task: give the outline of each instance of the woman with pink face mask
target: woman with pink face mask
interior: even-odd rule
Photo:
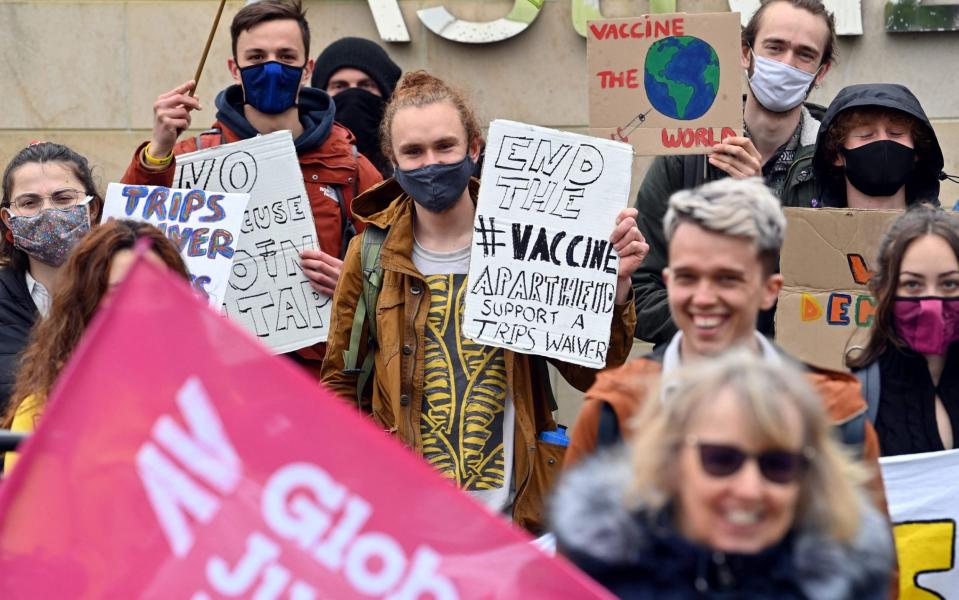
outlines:
[[[885,456],[954,449],[959,431],[959,345],[953,344],[959,337],[959,217],[924,204],[912,208],[894,222],[880,244],[877,270],[868,284],[876,300],[875,322],[869,342],[861,352],[851,352],[847,362],[860,378],[879,439],[881,454]]]
[[[16,154],[4,170],[0,203],[0,413],[7,404],[19,355],[26,345],[30,329],[38,317],[45,316],[58,285],[61,268],[72,249],[100,218],[103,200],[97,191],[87,159],[65,146],[56,143],[41,142],[31,144]]]

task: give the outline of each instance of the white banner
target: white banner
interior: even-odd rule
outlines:
[[[238,245],[224,304],[225,312],[252,332],[276,353],[288,352],[326,340],[329,325],[330,299],[313,290],[300,265],[299,250],[318,248],[311,208],[290,131],[281,131],[238,142],[179,156],[174,181],[176,187],[195,187],[213,191],[249,193],[251,198],[243,219],[241,240]]]
[[[899,566],[900,598],[954,598],[959,586],[959,569],[956,564],[956,525],[959,515],[959,449],[939,452],[889,457],[880,460],[890,516],[893,523]]]
[[[620,257],[609,242],[617,214],[627,205],[631,174],[632,148],[626,144],[498,119],[491,123],[475,220],[465,311],[464,335],[477,341],[522,352],[556,358],[589,367],[605,367]]]
[[[223,303],[240,234],[243,216],[249,201],[249,194],[207,192],[197,189],[174,189],[156,186],[140,186],[109,183],[107,190],[102,220],[115,219],[130,219],[147,222],[156,226],[178,247],[189,271],[194,288],[208,298],[210,305],[219,309]]]

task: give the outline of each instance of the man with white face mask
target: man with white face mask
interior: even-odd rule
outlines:
[[[637,315],[636,338],[658,344],[668,342],[677,330],[670,316],[662,273],[667,264],[666,243],[662,228],[668,198],[675,192],[728,176],[739,178],[762,176],[784,206],[808,207],[817,195],[811,163],[820,122],[803,103],[808,94],[826,75],[833,60],[835,41],[834,19],[819,0],[764,0],[743,31],[741,60],[748,82],[744,106],[744,136],[727,138],[705,155],[657,157],[648,170],[637,197],[640,228],[650,246],[649,256],[633,276]],[[768,336],[773,332],[772,310],[760,312],[757,329]],[[816,115],[822,116],[822,108],[811,105]]]

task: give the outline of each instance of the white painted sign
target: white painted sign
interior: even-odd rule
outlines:
[[[174,181],[175,187],[197,187],[210,191],[250,193],[250,200],[241,226],[242,235],[237,248],[224,306],[225,312],[252,332],[276,353],[288,352],[327,340],[331,300],[313,290],[300,265],[299,250],[318,247],[312,213],[290,131],[274,133],[179,156]]]
[[[211,306],[218,308],[223,304],[234,258],[241,234],[241,226],[250,194],[208,192],[198,189],[171,189],[166,187],[129,185],[109,183],[103,211],[103,219],[130,219],[147,222],[156,226],[178,247],[189,271],[194,288],[208,298]]]
[[[957,548],[956,524],[959,519],[959,503],[955,500],[959,494],[959,450],[945,451],[883,458],[880,461],[890,516],[893,523],[899,566],[900,598],[952,598],[959,587],[959,568],[956,564]]]
[[[464,335],[479,342],[592,367],[605,367],[620,257],[608,241],[618,214],[628,203],[633,149],[627,144],[498,119],[490,126],[480,194],[476,211],[464,322]]]

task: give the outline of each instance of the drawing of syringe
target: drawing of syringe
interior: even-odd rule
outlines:
[[[638,127],[645,122],[647,115],[653,110],[651,108],[645,112],[638,114],[625,125],[621,127],[616,127],[616,132],[610,135],[610,139],[625,142],[629,141],[629,135]]]

